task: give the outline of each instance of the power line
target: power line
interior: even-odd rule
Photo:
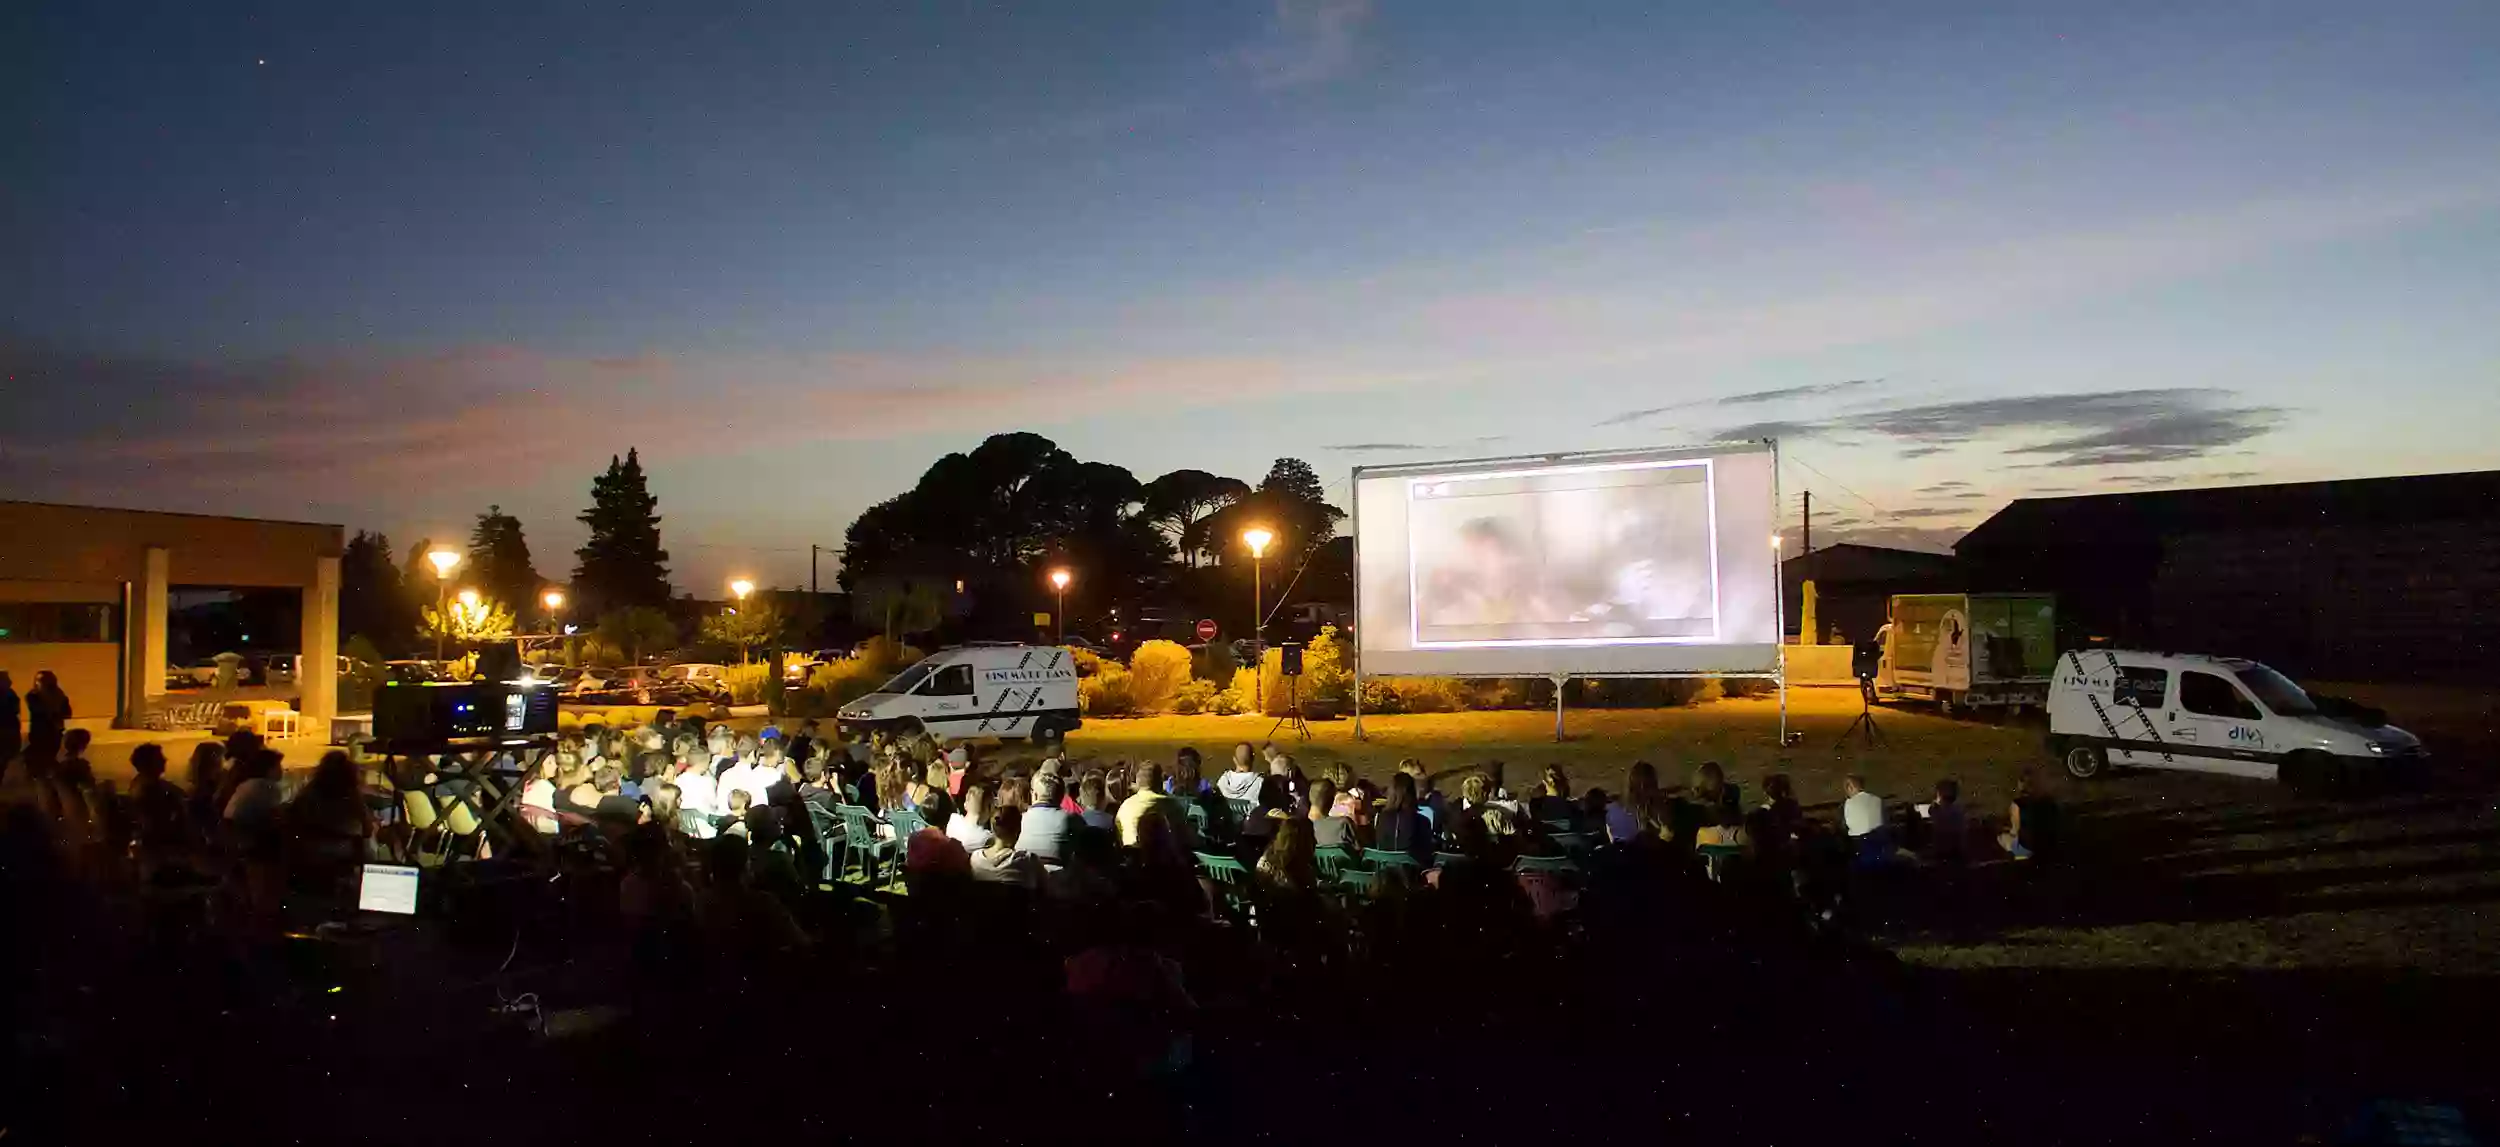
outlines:
[[[1877,505],[1871,500],[1790,452],[1783,449],[1782,460],[1791,461],[1826,480],[1875,512],[1888,518],[1895,517],[1893,512]]]

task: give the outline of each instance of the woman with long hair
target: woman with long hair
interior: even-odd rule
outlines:
[[[366,842],[374,831],[375,817],[364,799],[357,767],[345,751],[331,750],[323,755],[300,792],[286,805],[282,817],[286,838],[286,859],[297,887],[336,892],[366,855]]]
[[[1535,819],[1542,822],[1575,822],[1580,809],[1572,799],[1569,782],[1560,764],[1548,764],[1541,773],[1538,795],[1531,801],[1530,810]]]
[[[1646,835],[1663,839],[1669,834],[1664,799],[1659,788],[1655,767],[1646,761],[1636,761],[1627,771],[1624,790],[1606,810],[1606,826],[1611,840],[1618,843],[1630,842]]]
[[[186,773],[189,814],[201,839],[213,840],[221,807],[217,801],[218,794],[225,789],[226,759],[223,746],[211,740],[195,746],[190,756]]]
[[[1421,862],[1429,860],[1434,850],[1434,832],[1432,824],[1421,814],[1414,774],[1403,770],[1391,776],[1387,802],[1373,820],[1373,848],[1390,851],[1402,851],[1414,856]]]
[[[1317,887],[1316,863],[1312,822],[1305,817],[1289,817],[1275,822],[1272,838],[1258,860],[1255,875],[1260,891],[1271,893],[1313,893]]]

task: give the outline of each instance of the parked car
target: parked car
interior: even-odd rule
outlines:
[[[2206,772],[2299,784],[2329,784],[2387,774],[2419,773],[2428,756],[2417,736],[2386,723],[2384,714],[2332,698],[2318,698],[2263,664],[2244,659],[2161,652],[2097,649],[2061,655],[2048,698],[2049,747],[2074,779],[2098,778],[2112,766]]]

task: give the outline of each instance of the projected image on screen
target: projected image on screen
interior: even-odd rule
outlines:
[[[1408,484],[1414,644],[1418,647],[1579,641],[1710,642],[1719,634],[1710,463],[1706,459],[1415,479]]]

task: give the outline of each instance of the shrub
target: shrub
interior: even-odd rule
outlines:
[[[1182,684],[1170,701],[1169,712],[1182,715],[1194,715],[1211,709],[1219,694],[1219,690],[1212,681],[1192,680]]]
[[[1470,708],[1471,697],[1463,682],[1453,678],[1393,678],[1392,692],[1402,713],[1439,713],[1463,711]]]
[[[1158,712],[1168,707],[1176,693],[1184,684],[1191,682],[1193,660],[1188,650],[1177,643],[1160,639],[1144,642],[1133,654],[1129,666],[1130,686],[1137,712]]]
[[[761,702],[770,679],[770,665],[761,663],[726,667],[721,676],[722,684],[728,689],[732,703],[741,705]]]
[[[892,676],[902,668],[923,659],[927,655],[912,647],[900,644],[888,638],[879,636],[864,642],[855,656],[844,659],[843,664],[855,664],[863,667],[863,671],[879,675],[880,679]]]
[[[1115,661],[1100,662],[1098,670],[1091,676],[1079,681],[1080,710],[1088,716],[1123,716],[1133,714],[1137,709],[1131,674]]]
[[[1197,651],[1193,659],[1193,672],[1197,678],[1215,684],[1219,690],[1229,686],[1240,667],[1239,657],[1229,641],[1215,641]]]
[[[1067,647],[1072,656],[1079,678],[1089,677],[1099,672],[1104,664],[1104,659],[1089,650],[1075,647]]]
[[[1208,704],[1207,711],[1217,716],[1231,716],[1243,713],[1249,706],[1249,696],[1240,689],[1236,687],[1217,692]]]
[[[1756,698],[1774,696],[1777,691],[1777,683],[1771,680],[1756,678],[1715,678],[1722,696],[1733,698]]]
[[[890,677],[890,673],[870,663],[866,658],[855,657],[822,664],[812,670],[808,681],[790,700],[790,712],[800,716],[829,717],[837,713],[842,706],[870,693]]]

